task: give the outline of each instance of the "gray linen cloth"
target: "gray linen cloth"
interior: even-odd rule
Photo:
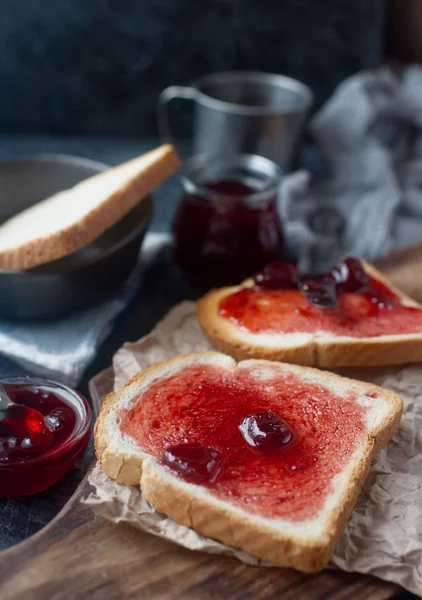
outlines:
[[[344,253],[372,259],[395,246],[422,239],[422,68],[410,67],[399,74],[385,68],[372,72],[364,72],[351,77],[341,84],[327,103],[313,118],[310,129],[318,149],[325,159],[326,169],[324,174],[313,178],[304,170],[285,176],[282,186],[280,209],[285,226],[287,244],[304,270],[325,270]],[[114,320],[130,301],[139,285],[140,268],[130,277],[120,295],[111,301],[58,322],[38,325],[0,322],[0,352],[34,373],[55,376],[74,385],[78,383],[84,370],[93,359],[99,345],[110,330]],[[149,234],[144,243],[144,260],[149,260],[155,248],[168,240],[165,235]],[[10,371],[10,363],[4,362],[0,366],[0,374]]]
[[[0,353],[12,359],[26,370],[36,374],[55,377],[71,385],[77,385],[85,369],[94,358],[98,347],[111,329],[113,322],[133,298],[141,283],[143,265],[152,260],[153,256],[168,240],[167,234],[151,233],[146,235],[138,264],[125,283],[117,296],[113,299],[87,310],[79,312],[69,317],[49,323],[25,323],[0,321]],[[13,374],[19,372],[11,363],[6,362],[0,365],[0,375]]]
[[[345,80],[335,91],[332,97],[311,121],[310,130],[316,145],[324,159],[326,168],[322,176],[311,178],[309,173],[300,171],[285,177],[282,188],[281,211],[285,222],[287,242],[293,254],[298,257],[301,268],[308,270],[326,270],[339,256],[347,254],[372,259],[396,246],[422,239],[422,68],[413,66],[398,73],[386,68],[370,72],[362,72]],[[322,226],[316,227],[319,215]]]

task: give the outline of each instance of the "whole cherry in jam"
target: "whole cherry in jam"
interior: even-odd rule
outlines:
[[[280,260],[268,264],[254,275],[254,281],[258,287],[268,289],[293,289],[297,287],[297,281],[299,274],[296,266]]]
[[[295,441],[295,437],[291,428],[275,411],[264,411],[246,416],[241,422],[239,426],[239,430],[243,438],[251,447],[264,452],[276,453],[291,447]]]
[[[338,306],[338,300],[336,290],[336,282],[334,278],[331,274],[323,274],[321,275],[300,275],[298,282],[298,288],[311,304],[320,308],[332,308]]]
[[[221,454],[217,449],[197,443],[186,443],[167,447],[163,453],[162,462],[164,464],[177,472],[185,478],[194,482],[213,483],[221,476],[223,469],[223,460]]]
[[[5,389],[0,384],[0,460],[11,458],[15,455],[23,453],[33,454],[45,452],[52,444],[54,439],[54,427],[49,424],[44,415],[35,409],[25,405],[14,403],[8,395]]]
[[[371,312],[376,312],[383,309],[392,309],[394,305],[393,301],[388,295],[388,289],[377,281],[371,281],[371,279],[364,269],[361,262],[358,259],[349,257],[341,261],[332,269],[332,273],[336,280],[337,284],[337,290],[340,292],[350,292],[359,293],[365,297],[372,306]]]
[[[337,263],[331,272],[336,282],[338,291],[343,292],[360,292],[370,288],[370,279],[363,267],[361,261],[353,257],[349,257],[342,260]]]

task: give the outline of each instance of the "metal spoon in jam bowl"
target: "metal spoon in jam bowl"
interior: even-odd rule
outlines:
[[[10,398],[5,388],[0,383],[0,461],[10,458],[18,458],[19,455],[26,454],[40,454],[44,452],[52,445],[54,438],[54,432],[45,416],[40,412],[23,404],[17,404]]]

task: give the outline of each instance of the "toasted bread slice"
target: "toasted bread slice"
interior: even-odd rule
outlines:
[[[230,355],[239,360],[247,358],[258,358],[283,361],[299,365],[323,367],[376,366],[399,364],[422,361],[422,306],[398,290],[371,264],[361,261],[367,273],[390,289],[396,296],[401,306],[415,309],[408,332],[404,334],[391,332],[370,337],[334,334],[325,330],[311,332],[301,331],[285,333],[269,331],[254,333],[219,314],[219,305],[222,300],[243,289],[253,287],[254,283],[252,279],[248,279],[240,285],[212,290],[199,300],[197,307],[198,318],[201,326],[210,343],[217,349]],[[317,309],[323,311],[328,309]]]
[[[84,180],[72,188],[59,193],[29,208],[8,220],[0,226],[0,268],[19,270],[26,269],[58,259],[79,249],[92,241],[122,218],[139,202],[168,177],[173,174],[181,164],[172,146],[164,145],[141,156]]]
[[[95,427],[96,453],[106,474],[123,484],[140,485],[144,496],[155,509],[202,534],[246,551],[254,556],[280,566],[292,567],[307,572],[319,571],[329,560],[336,541],[351,512],[374,456],[398,430],[402,409],[402,400],[398,395],[371,384],[356,381],[314,369],[260,360],[247,360],[237,364],[231,357],[213,352],[202,352],[163,361],[139,373],[126,386],[106,398]],[[269,455],[250,447],[239,431],[239,421],[258,410],[275,411],[291,426],[296,443],[289,449]],[[199,443],[221,452],[224,470],[215,483],[195,482],[162,462],[163,453],[169,445]]]

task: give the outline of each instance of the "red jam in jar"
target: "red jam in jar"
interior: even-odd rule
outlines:
[[[51,486],[70,470],[71,466],[84,454],[89,441],[91,416],[89,407],[84,398],[70,388],[52,380],[35,377],[11,377],[2,380],[3,386],[10,398],[16,405],[0,413],[0,496],[21,496],[37,493]]]
[[[198,168],[187,166],[187,176],[182,179],[184,194],[173,222],[174,244],[174,256],[193,284],[200,289],[205,290],[211,287],[238,283],[266,264],[279,258],[283,251],[283,238],[282,227],[277,208],[277,197],[280,173],[277,166],[263,157],[242,155],[232,162],[215,166],[212,162],[204,167]]]

